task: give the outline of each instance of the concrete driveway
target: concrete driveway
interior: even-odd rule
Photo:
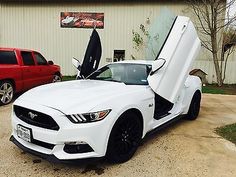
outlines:
[[[98,162],[94,164],[71,165],[61,164],[53,164],[32,155],[24,153],[13,144],[9,140],[11,132],[10,114],[11,110],[11,105],[0,107],[0,137],[1,141],[0,146],[0,176],[74,176],[125,176],[129,177],[134,176],[156,176],[160,177],[175,176],[187,177],[196,176],[222,177],[223,176],[231,177],[236,175],[236,149],[235,145],[223,139],[213,132],[216,127],[236,122],[236,96],[203,94],[201,110],[199,118],[195,121],[188,121],[182,120],[171,126],[147,138],[131,160],[123,164],[109,164],[105,162]]]

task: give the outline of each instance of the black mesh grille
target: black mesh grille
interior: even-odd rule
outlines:
[[[14,111],[17,117],[23,121],[29,124],[44,128],[54,130],[59,130],[59,126],[58,125],[53,119],[51,116],[44,114],[43,113],[32,110],[18,106],[14,105]]]

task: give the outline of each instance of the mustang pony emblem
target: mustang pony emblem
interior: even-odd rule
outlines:
[[[28,115],[29,115],[31,119],[33,119],[38,116],[38,115],[31,112],[29,112]]]

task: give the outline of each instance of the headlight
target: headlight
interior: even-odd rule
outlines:
[[[86,123],[98,121],[104,119],[111,111],[111,109],[109,109],[107,110],[101,111],[89,113],[79,114],[66,115],[66,116],[71,122],[76,123]]]

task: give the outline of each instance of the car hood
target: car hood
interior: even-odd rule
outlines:
[[[132,91],[133,90],[123,83],[121,83],[106,81],[84,80],[77,80],[75,81],[70,81],[58,83],[54,83],[41,86],[35,88],[28,91],[18,98],[19,102],[21,100],[49,107],[54,109],[59,110],[65,114],[72,114],[76,107],[77,113],[82,113],[87,112],[103,102],[116,96],[122,94]]]

